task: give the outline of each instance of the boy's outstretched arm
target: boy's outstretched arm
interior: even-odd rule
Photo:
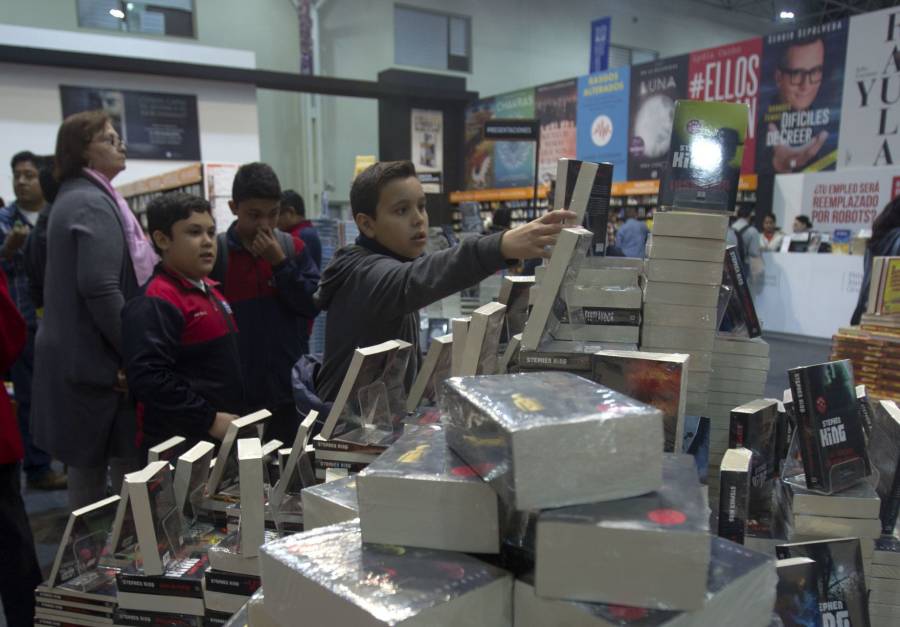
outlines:
[[[507,259],[523,259],[549,256],[545,248],[555,243],[564,221],[577,217],[573,212],[561,210],[548,213],[533,221],[502,233],[464,240],[459,246],[423,256],[411,262],[399,263],[387,257],[367,268],[367,305],[381,312],[394,312],[398,315],[414,312],[430,304],[477,283],[504,267]]]

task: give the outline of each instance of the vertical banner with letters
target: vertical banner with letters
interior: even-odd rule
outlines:
[[[532,142],[516,141],[494,141],[494,174],[495,186],[499,188],[529,186],[533,183],[535,146]],[[535,104],[535,89],[531,88],[499,95],[495,97],[495,119],[513,118],[526,119],[534,118]]]
[[[483,131],[484,123],[494,117],[495,98],[484,98],[473,103],[466,109],[465,128],[465,189],[482,189],[494,187],[494,142],[483,138]]]
[[[540,152],[539,175],[540,181],[546,183],[555,176],[558,158],[576,158],[576,143],[577,79],[574,78],[558,82],[535,87],[535,115],[541,123],[540,136],[541,147]]]
[[[689,64],[688,97],[693,100],[712,101],[747,104],[749,108],[748,130],[743,152],[742,173],[755,173],[756,133],[762,50],[762,38],[754,38],[744,41],[691,53]]]
[[[854,16],[850,20],[843,92],[838,168],[868,167],[900,164],[900,51],[900,6]]]
[[[627,181],[628,149],[628,127],[630,67],[626,66],[578,78],[577,135],[577,148],[576,155],[578,159],[595,162],[607,162],[613,164],[613,181]]]
[[[443,162],[443,112],[439,110],[411,109],[411,150],[412,160],[418,174],[436,174],[438,182],[442,178]],[[440,184],[430,183],[426,189],[426,193],[441,193]]]

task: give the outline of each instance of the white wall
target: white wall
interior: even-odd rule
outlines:
[[[204,161],[239,162],[258,160],[260,156],[258,119],[255,87],[247,85],[114,73],[7,64],[0,64],[0,148],[0,166],[4,173],[0,178],[0,195],[9,202],[13,197],[12,182],[8,172],[8,164],[12,155],[21,150],[30,150],[38,154],[49,154],[54,151],[56,134],[62,119],[59,84],[108,87],[121,89],[192,94],[197,95],[201,153]],[[129,160],[125,171],[116,178],[115,183],[119,184],[176,169],[186,163],[175,161]]]
[[[448,73],[468,78],[468,88],[485,96],[589,73],[590,21],[607,15],[612,17],[612,44],[656,50],[665,57],[745,39],[762,34],[771,26],[748,16],[718,10],[687,0],[664,2],[652,0],[488,0],[404,0],[403,4],[472,17],[473,73]],[[382,0],[329,0],[320,11],[321,73],[331,76],[375,80],[380,71],[394,66],[393,2]],[[377,102],[344,98],[328,98],[324,107],[325,179],[337,187],[332,199],[347,200],[355,154],[378,154]]]

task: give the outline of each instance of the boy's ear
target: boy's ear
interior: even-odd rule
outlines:
[[[155,230],[152,234],[153,241],[156,246],[160,251],[165,252],[168,248],[171,242],[171,238],[161,230]]]
[[[360,212],[355,215],[354,219],[359,230],[367,237],[374,238],[375,232],[374,224],[375,219],[366,213]]]
[[[233,215],[237,216],[238,214],[238,207],[234,200],[229,200],[228,203],[230,209]]]

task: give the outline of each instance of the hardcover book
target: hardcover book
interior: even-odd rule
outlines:
[[[472,553],[495,553],[499,551],[499,528],[497,495],[486,482],[448,448],[443,427],[436,425],[415,428],[398,439],[396,443],[358,475],[357,483],[360,523],[363,542],[390,544]]]
[[[185,529],[182,514],[176,503],[171,468],[167,460],[149,463],[143,470],[126,475],[125,482],[128,486],[129,498],[133,512],[142,564],[142,572],[147,576],[163,575],[169,565],[179,558],[185,543],[184,537]]]
[[[308,531],[313,529],[351,520],[359,517],[359,507],[357,493],[357,477],[354,475],[306,488],[301,493],[304,517],[304,530]]]
[[[207,494],[212,497],[222,490],[232,485],[237,481],[239,473],[237,460],[236,441],[241,438],[256,437],[261,438],[264,423],[272,414],[266,410],[261,410],[235,420],[230,424],[217,453],[207,486]]]
[[[875,404],[873,416],[873,429],[869,441],[871,463],[878,472],[877,493],[881,500],[880,515],[883,533],[891,535],[896,524],[900,507],[900,409],[893,400],[881,400]]]
[[[806,557],[798,557],[778,560],[777,565],[778,581],[775,614],[783,627],[805,627],[822,624],[819,603],[816,561]]]
[[[67,524],[56,553],[48,581],[49,587],[58,587],[98,568],[113,526],[120,500],[120,496],[112,496],[69,513]]]
[[[745,448],[730,448],[725,453],[719,470],[720,488],[718,519],[718,535],[737,544],[744,544],[744,540],[747,530],[749,516],[750,492],[751,451]]]
[[[662,416],[659,410],[577,376],[561,371],[510,375],[452,378],[447,381],[441,404],[450,448],[492,486],[508,504],[520,510],[537,509],[624,498],[646,493],[658,488],[661,482]]]
[[[261,556],[262,575],[267,607],[275,620],[284,625],[296,624],[298,606],[302,608],[304,620],[317,625],[338,623],[363,627],[390,626],[447,627],[454,625],[509,625],[512,617],[512,577],[507,573],[465,554],[388,545],[371,545],[362,543],[358,520],[353,520],[290,536],[266,545]]]
[[[663,416],[664,438],[664,450],[671,452],[680,452],[684,431],[684,420],[687,392],[689,356],[683,354],[628,351],[599,351],[593,354],[591,379],[597,383],[659,409]]]
[[[542,512],[538,519],[535,581],[537,593],[543,597],[626,605],[656,609],[695,610],[703,607],[710,556],[709,513],[703,488],[700,484],[692,456],[663,453],[662,484],[658,490],[645,495],[608,502],[562,508]]]
[[[472,313],[467,333],[459,376],[473,376],[481,374],[493,375],[497,374],[499,346],[503,322],[506,310],[506,306],[500,303],[493,302],[481,306]]]
[[[823,625],[842,625],[848,627],[865,627],[870,625],[865,581],[859,538],[838,539],[780,545],[775,548],[779,559],[806,557],[812,559],[816,563],[815,576],[816,591]]]
[[[675,104],[669,159],[660,179],[659,204],[668,207],[693,210],[702,209],[730,215],[734,210],[749,116],[749,107],[745,104],[678,100]]]
[[[873,430],[874,419],[873,415],[875,410],[872,401],[869,399],[865,384],[855,385],[856,396],[859,403],[859,408],[860,416],[867,439],[871,436],[872,428]]]
[[[807,489],[828,493],[838,492],[857,483],[871,473],[853,381],[852,365],[848,359],[788,370],[797,420],[799,441]]]

